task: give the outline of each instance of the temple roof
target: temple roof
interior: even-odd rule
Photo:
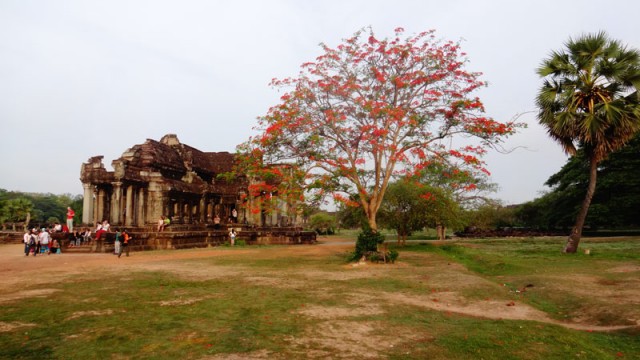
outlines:
[[[83,164],[81,178],[83,182],[102,183],[109,182],[119,179],[140,182],[148,182],[151,173],[160,173],[174,188],[194,191],[193,187],[212,185],[216,182],[216,178],[218,174],[231,171],[234,164],[234,155],[228,152],[204,152],[188,145],[182,144],[174,134],[167,134],[159,141],[148,139],[142,144],[135,145],[125,151],[121,157],[112,162],[115,172],[107,172],[102,163],[102,157],[96,157],[90,158],[89,163]],[[187,175],[188,180],[182,180]],[[178,184],[182,181],[183,185]]]

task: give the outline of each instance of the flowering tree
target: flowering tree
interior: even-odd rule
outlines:
[[[410,175],[434,163],[463,162],[477,171],[487,172],[481,159],[487,147],[497,144],[516,129],[514,123],[501,123],[483,115],[484,107],[480,100],[471,94],[486,83],[479,80],[480,74],[464,70],[466,60],[457,43],[437,41],[432,30],[401,39],[404,29],[397,28],[393,39],[378,39],[371,29],[359,31],[334,49],[321,43],[324,53],[312,62],[304,63],[298,77],[272,80],[273,87],[286,89],[280,103],[270,108],[267,114],[259,119],[259,135],[251,138],[239,147],[245,171],[256,179],[261,179],[272,171],[264,164],[289,164],[291,171],[279,174],[277,194],[285,197],[288,189],[303,189],[306,195],[321,197],[331,194],[338,201],[362,207],[372,230],[377,230],[376,216],[390,181],[394,175]],[[357,194],[357,201],[349,200],[349,194]]]

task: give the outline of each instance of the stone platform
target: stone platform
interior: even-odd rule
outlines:
[[[248,245],[283,245],[316,244],[316,233],[312,231],[304,231],[300,228],[288,227],[262,227],[258,228],[239,225],[222,225],[220,230],[210,226],[196,225],[172,225],[162,232],[157,232],[155,226],[137,227],[128,227],[127,230],[132,237],[130,251],[162,250],[169,249],[203,248],[213,246],[217,246],[229,243],[229,232],[231,228],[235,228],[237,233],[236,242],[241,241]],[[90,243],[77,246],[71,244],[67,233],[51,233],[52,237],[57,239],[62,245],[62,252],[114,252],[115,231],[117,227],[113,227],[114,231],[102,234],[100,239],[93,239]],[[23,232],[3,232],[0,243],[22,243]]]
[[[299,228],[286,228],[280,227],[258,228],[235,226],[225,226],[221,229],[216,229],[195,225],[171,225],[162,232],[156,232],[154,225],[143,228],[126,228],[132,238],[130,245],[130,251],[163,250],[172,249],[203,248],[213,246],[217,246],[229,243],[229,231],[231,227],[235,228],[237,233],[236,242],[241,241],[248,245],[284,245],[315,244],[317,235],[312,231],[303,231]],[[69,241],[63,241],[63,252],[114,252],[115,232],[104,233],[100,240],[94,240],[89,244],[84,244],[80,246],[70,246]]]

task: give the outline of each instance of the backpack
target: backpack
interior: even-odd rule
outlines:
[[[34,235],[30,235],[29,238],[28,245],[31,246],[35,246],[35,237]]]

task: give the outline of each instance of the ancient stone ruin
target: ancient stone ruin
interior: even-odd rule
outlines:
[[[228,220],[235,208],[238,215],[237,222],[242,223],[248,221],[238,203],[241,196],[246,193],[247,181],[246,177],[238,177],[232,182],[227,182],[216,176],[232,170],[234,155],[227,152],[203,152],[180,142],[175,134],[168,134],[159,141],[147,139],[145,143],[134,146],[124,152],[122,156],[112,162],[114,171],[107,171],[102,161],[103,156],[91,157],[88,162],[83,164],[80,177],[84,188],[83,223],[92,224],[107,219],[112,225],[139,226],[156,223],[161,216],[169,216],[174,224],[195,224],[211,222],[216,213],[224,220]]]
[[[84,187],[83,224],[92,226],[106,219],[113,225],[151,233],[161,216],[168,216],[171,220],[171,228],[183,232],[171,234],[175,238],[201,238],[210,240],[194,240],[200,246],[212,239],[214,217],[218,215],[225,232],[230,226],[241,230],[240,238],[245,238],[249,242],[272,243],[266,238],[271,238],[278,243],[315,242],[315,235],[306,234],[300,239],[299,217],[284,203],[267,213],[253,214],[241,206],[243,199],[251,201],[247,190],[250,183],[246,176],[237,176],[230,182],[217,175],[231,171],[234,164],[234,155],[228,152],[204,152],[180,142],[175,134],[167,134],[159,141],[148,139],[142,144],[135,145],[124,152],[120,158],[112,161],[113,171],[107,171],[103,163],[103,156],[94,156],[82,165],[80,179]],[[156,248],[176,247],[157,242],[158,235],[151,236],[139,234],[141,238],[149,239],[147,246],[153,242]],[[226,232],[214,236],[224,238]],[[209,234],[193,234],[199,232],[209,231]]]

